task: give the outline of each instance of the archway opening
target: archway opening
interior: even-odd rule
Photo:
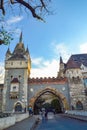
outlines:
[[[64,112],[63,111],[63,107],[64,109],[63,104],[60,98],[54,93],[50,91],[46,91],[42,93],[41,93],[36,100],[34,104],[33,110],[35,115],[36,113],[36,115],[38,114],[44,109],[46,110],[44,111],[51,112],[56,113],[56,114]]]
[[[79,102],[76,102],[76,109],[79,110],[83,110],[83,105],[81,101],[77,101]]]
[[[15,112],[22,112],[22,107],[21,103],[17,102],[15,106]]]

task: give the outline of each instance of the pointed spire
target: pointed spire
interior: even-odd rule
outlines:
[[[8,60],[11,56],[12,55],[10,50],[8,46],[8,49],[5,56],[6,59],[4,60]]]
[[[62,57],[60,55],[60,64],[63,63]]]
[[[30,55],[29,51],[28,46],[27,46],[25,55],[29,57],[30,57]]]
[[[29,52],[29,50],[27,46],[26,51],[28,54]]]
[[[8,48],[8,49],[6,53],[7,54],[11,54],[9,47]]]
[[[19,40],[19,43],[22,43],[22,32],[21,32]]]

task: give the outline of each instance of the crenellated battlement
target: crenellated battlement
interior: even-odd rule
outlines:
[[[47,77],[41,78],[43,77],[37,78],[39,77],[35,78],[29,78],[28,81],[29,85],[31,82],[31,84],[40,83],[53,83],[51,82],[56,83],[63,84],[67,82],[68,81],[66,77],[62,78],[64,77],[59,78],[57,77]]]

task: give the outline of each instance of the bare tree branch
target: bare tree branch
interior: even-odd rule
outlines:
[[[19,3],[19,9],[21,12],[21,7],[25,7],[25,9],[28,9],[26,10],[31,12],[33,17],[42,21],[44,21],[42,17],[47,13],[48,15],[49,13],[48,6],[50,1],[51,3],[51,0],[0,0],[0,8],[2,12],[3,15],[5,15],[7,11],[6,9],[10,8],[9,7],[8,5],[8,8],[6,8],[7,6],[5,5],[9,4],[11,8],[12,7],[15,7],[11,9],[15,10],[14,9],[17,7],[15,6],[13,5],[16,4],[18,5]],[[12,39],[11,35],[4,29],[4,25],[2,28],[1,26],[0,33],[0,45],[4,44],[5,45],[9,44]],[[13,14],[12,10],[11,11]]]
[[[29,0],[25,1],[27,0],[6,0],[11,2],[9,3],[13,5],[16,4],[20,4],[20,5],[25,7],[31,12],[33,17],[38,19],[44,21],[42,17],[40,17],[42,16],[38,14],[41,13],[42,14],[45,10],[45,14],[47,12],[48,13],[49,12],[47,8],[48,6],[49,5],[45,3],[50,2],[52,1],[50,0],[37,0],[37,2],[35,1]],[[6,15],[5,14],[5,5],[4,0],[1,0],[0,7],[1,11],[2,9],[2,14]]]
[[[34,17],[38,19],[43,21],[43,20],[40,16],[36,14],[35,10],[30,4],[23,0],[16,0],[16,1],[30,10],[33,16]]]
[[[0,7],[1,11],[2,9],[2,14],[5,15],[4,3],[4,0],[1,0]]]
[[[0,38],[0,45],[4,44],[4,40],[1,40]]]

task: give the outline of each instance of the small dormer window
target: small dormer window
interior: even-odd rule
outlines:
[[[80,70],[84,70],[84,65],[82,64],[80,68],[82,69]]]

